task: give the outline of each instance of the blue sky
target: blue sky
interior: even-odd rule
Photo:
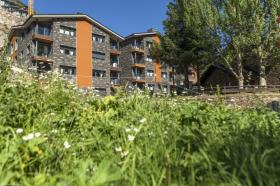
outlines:
[[[51,13],[58,13],[62,14],[67,13],[75,13],[80,12],[85,13],[91,16],[97,20],[110,28],[114,31],[124,36],[126,36],[132,33],[145,31],[150,28],[155,28],[162,33],[163,31],[162,21],[166,18],[167,4],[172,0],[34,0],[35,9],[40,13],[44,14]],[[27,0],[22,1],[27,4]]]

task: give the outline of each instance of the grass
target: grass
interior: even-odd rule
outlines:
[[[247,109],[240,109],[225,107],[221,100],[214,105],[196,101],[188,101],[183,98],[151,98],[147,95],[136,93],[130,94],[118,93],[115,97],[97,98],[93,92],[79,90],[73,85],[68,84],[55,75],[47,77],[39,77],[21,74],[11,75],[6,59],[2,57],[0,69],[0,185],[77,185],[81,186],[96,185],[219,185],[280,185],[280,126],[279,115],[263,108]]]

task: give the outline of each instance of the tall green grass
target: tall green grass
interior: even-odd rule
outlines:
[[[199,185],[280,185],[280,124],[279,117],[276,113],[263,109],[240,109],[228,108],[221,103],[216,105],[210,105],[202,102],[186,101],[182,98],[151,98],[147,95],[139,94],[125,95],[118,94],[114,97],[98,98],[91,92],[82,92],[53,74],[46,77],[38,77],[26,74],[11,75],[6,59],[2,57],[0,67],[1,71],[0,102],[0,185],[14,184],[25,185],[79,185],[83,186],[98,185]]]

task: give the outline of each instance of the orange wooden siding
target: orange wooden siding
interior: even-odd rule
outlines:
[[[76,73],[77,81],[77,85],[82,88],[86,88],[91,87],[93,86],[92,79],[92,68],[93,70],[92,63],[92,53],[93,49],[92,42],[92,26],[93,25],[88,22],[83,20],[80,20],[76,22],[76,40],[77,38],[76,45],[76,65],[77,75]]]
[[[155,59],[153,60],[155,72],[156,77],[155,78],[156,83],[160,83],[161,81],[161,65],[159,59]],[[158,36],[154,36],[153,39],[154,42],[159,44],[160,42],[160,38]]]

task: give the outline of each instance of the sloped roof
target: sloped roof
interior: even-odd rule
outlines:
[[[81,19],[85,19],[101,29],[107,33],[113,36],[117,39],[122,40],[124,40],[124,38],[120,35],[110,29],[91,17],[85,14],[37,14],[35,15],[29,16],[27,20],[21,25],[16,26],[12,27],[9,33],[9,38],[11,38],[11,37],[16,30],[28,27],[31,23],[37,20],[49,20],[57,18]]]

